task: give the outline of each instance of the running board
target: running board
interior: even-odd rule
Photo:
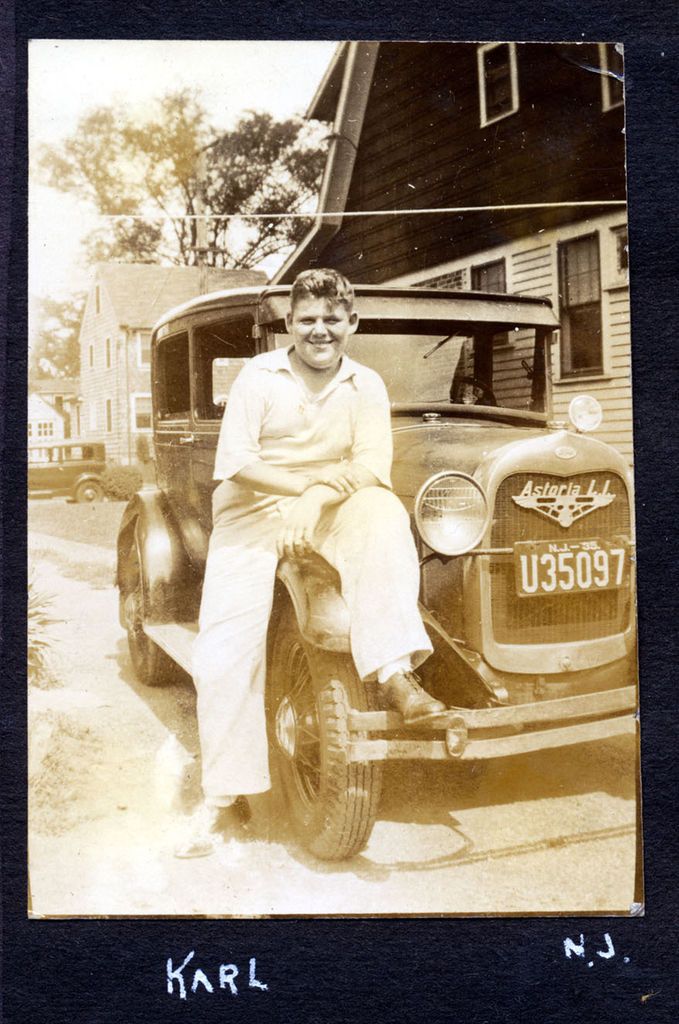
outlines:
[[[144,624],[144,631],[147,636],[187,673],[191,675],[191,656],[193,643],[198,633],[198,622],[184,623]]]

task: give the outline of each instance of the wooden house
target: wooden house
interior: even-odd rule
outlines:
[[[551,298],[562,325],[553,352],[556,416],[563,419],[572,396],[585,390],[602,401],[605,421],[597,434],[632,458],[632,433],[622,57],[613,44],[427,43],[342,43],[318,89],[306,116],[334,122],[316,222],[275,278],[287,282],[304,267],[327,264],[343,271],[354,281],[513,292]],[[508,347],[506,359],[521,358]]]
[[[58,440],[78,435],[80,428],[80,411],[79,380],[71,378],[52,377],[54,378],[36,378],[30,381],[28,399],[28,442],[42,440]]]
[[[266,274],[250,270],[229,270],[191,266],[163,266],[142,264],[100,263],[96,267],[84,310],[80,333],[81,367],[81,435],[87,439],[105,442],[108,460],[125,464],[149,461],[152,435],[150,361],[150,338],[153,325],[166,310],[208,291],[266,283]]]

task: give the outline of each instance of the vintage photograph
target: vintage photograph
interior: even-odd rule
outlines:
[[[624,55],[620,43],[36,40],[29,45],[29,269],[28,518],[29,912],[33,918],[643,914],[637,675],[631,354],[625,164]]]

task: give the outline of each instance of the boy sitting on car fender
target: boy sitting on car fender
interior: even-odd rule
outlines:
[[[266,643],[278,559],[316,551],[338,572],[351,623],[351,653],[360,678],[377,677],[383,706],[400,712],[406,724],[418,724],[440,715],[446,707],[421,689],[412,671],[433,650],[418,610],[419,564],[407,513],[391,489],[392,441],[388,395],[379,374],[351,360],[344,352],[359,323],[350,282],[335,270],[318,269],[302,272],[293,283],[287,323],[291,346],[255,356],[241,371],[230,392],[221,427],[213,476],[220,482],[213,495],[213,520],[193,662],[205,803],[197,819],[197,836],[180,855],[199,855],[211,851],[210,835],[224,826],[238,798],[270,789],[264,700]]]

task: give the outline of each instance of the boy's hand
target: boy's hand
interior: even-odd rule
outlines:
[[[277,553],[279,558],[299,556],[313,550],[312,537],[325,506],[337,502],[337,494],[333,491],[328,493],[325,489],[314,485],[296,500],[290,509],[277,539]]]
[[[364,471],[359,467],[355,467],[348,463],[341,463],[316,471],[312,478],[315,483],[323,484],[332,488],[343,496],[348,496],[354,493],[366,484]]]

